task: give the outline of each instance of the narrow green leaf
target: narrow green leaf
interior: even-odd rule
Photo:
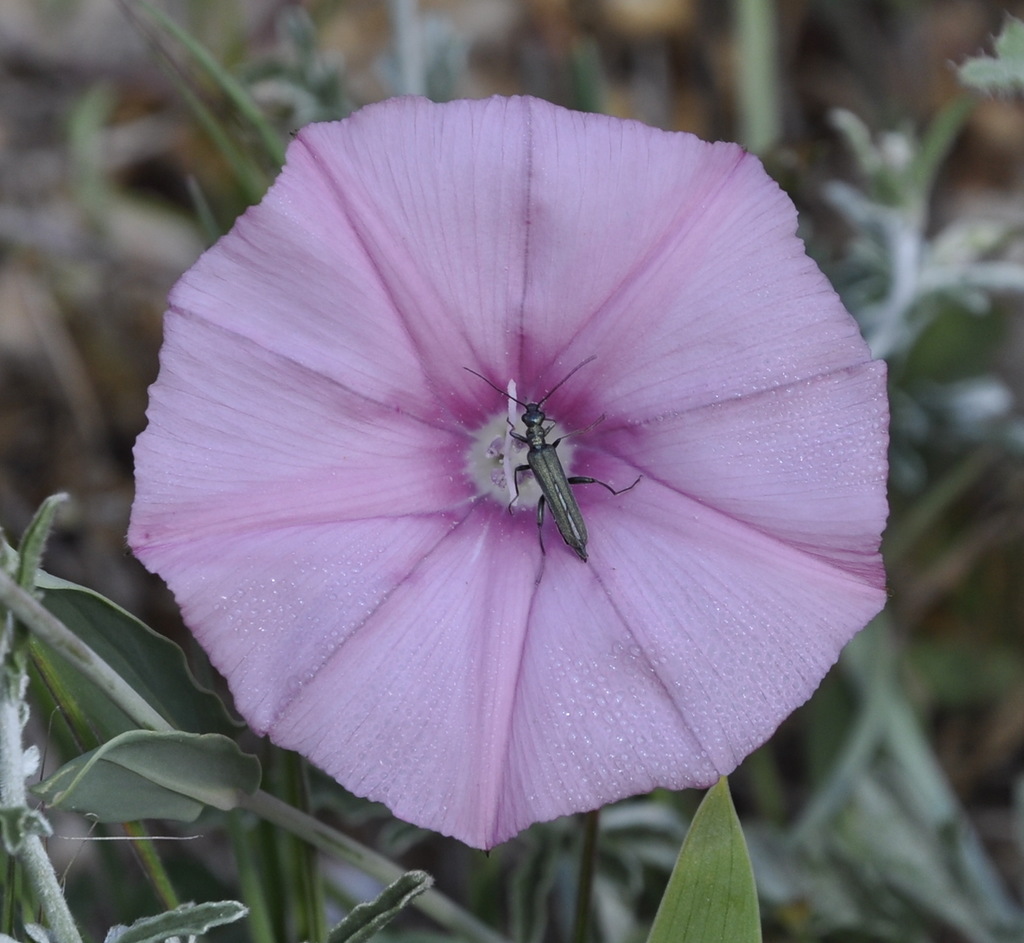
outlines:
[[[19,586],[30,591],[41,562],[46,542],[52,529],[54,519],[58,509],[68,498],[67,494],[59,493],[49,497],[43,501],[23,535],[19,548],[19,559],[16,579]]]
[[[104,943],[160,943],[174,937],[188,938],[203,935],[211,928],[237,921],[247,914],[247,908],[234,900],[196,904],[185,904],[165,913],[139,919],[129,926],[118,925],[110,929]]]
[[[185,183],[195,216],[207,245],[212,245],[223,233],[223,229],[218,225],[215,213],[201,186],[194,176],[186,177]]]
[[[110,217],[110,206],[116,192],[104,149],[105,131],[119,102],[112,86],[103,81],[89,86],[70,111],[67,121],[67,155],[69,162],[69,176],[76,205],[84,210],[89,224],[105,233]]]
[[[968,95],[964,94],[956,98],[940,109],[929,124],[917,150],[913,156],[908,176],[919,193],[926,194],[931,192],[940,171],[975,106],[975,101]]]
[[[110,667],[136,692],[174,727],[196,733],[217,732],[229,735],[236,729],[219,698],[195,680],[179,647],[106,598],[94,591],[40,572],[35,586],[42,591],[42,604]],[[109,738],[139,726],[93,685],[84,679],[63,659],[53,657],[41,644],[33,648],[49,678],[62,686],[73,703],[90,708],[90,721],[99,724],[102,737]]]
[[[273,878],[277,863],[275,849],[266,848],[261,842],[274,829],[235,809],[226,818],[231,840],[231,847],[242,900],[249,909],[247,928],[247,943],[277,943],[278,937],[275,927],[285,925],[278,910],[285,904],[276,889],[281,884]],[[275,894],[268,893],[271,886],[275,887]]]
[[[727,781],[723,776],[706,794],[694,817],[653,924],[648,943],[760,943],[761,939],[758,903],[753,874],[741,827],[730,796]]]
[[[193,90],[176,70],[171,70],[170,77],[191,111],[198,124],[209,137],[215,147],[230,167],[247,203],[256,204],[266,192],[269,180],[246,149],[236,143],[222,125],[221,121]],[[222,231],[218,230],[215,237],[221,235]]]
[[[433,885],[433,878],[424,871],[411,871],[404,874],[385,889],[375,900],[360,904],[353,909],[344,920],[333,929],[328,938],[328,943],[362,943],[375,934],[403,910],[415,898]]]
[[[130,731],[68,763],[32,790],[51,806],[92,815],[103,822],[120,822],[151,818],[193,821],[207,805],[224,810],[235,808],[242,794],[252,794],[259,787],[260,767],[256,758],[242,752],[233,741],[216,734],[200,735],[176,732]]]
[[[206,48],[158,8],[144,1],[139,5],[185,48],[194,59],[231,101],[242,115],[254,128],[268,154],[277,167],[284,163],[284,146],[277,134],[260,110],[246,89],[216,59]]]

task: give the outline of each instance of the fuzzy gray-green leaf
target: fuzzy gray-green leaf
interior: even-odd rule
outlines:
[[[237,921],[248,913],[248,909],[237,901],[221,901],[196,904],[185,904],[164,913],[139,919],[129,926],[115,926],[107,934],[104,943],[160,943],[173,937],[189,938],[204,934],[213,927]]]
[[[328,938],[328,943],[363,943],[375,934],[403,910],[417,896],[433,886],[433,878],[424,871],[411,871],[404,874],[389,886],[374,900],[357,905],[343,921],[332,930]]]
[[[199,735],[177,732],[131,731],[68,763],[33,790],[51,806],[89,814],[104,822],[118,822],[157,818],[191,821],[208,805],[225,810],[236,807],[241,794],[251,794],[259,787],[260,767],[255,757],[242,753],[234,742],[219,735]]]

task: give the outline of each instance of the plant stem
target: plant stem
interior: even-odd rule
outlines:
[[[778,143],[781,125],[778,82],[777,51],[777,34],[778,28],[774,0],[735,0],[733,7],[738,44],[739,100],[737,104],[740,124],[740,142],[753,153],[762,154]]]
[[[116,704],[120,707],[142,728],[160,731],[168,731],[175,729],[115,671],[29,593],[19,587],[7,573],[0,569],[0,608],[6,608],[32,633],[62,657],[68,660],[82,674],[94,683]]]
[[[156,895],[166,910],[173,910],[181,905],[181,901],[178,897],[168,873],[156,851],[154,843],[141,822],[129,822],[121,826],[130,840],[129,844],[141,868],[148,878]]]
[[[60,943],[81,943],[81,938],[39,833],[45,825],[41,817],[35,814],[33,822],[25,784],[26,773],[25,754],[22,742],[22,732],[26,715],[24,696],[27,685],[27,673],[17,666],[11,645],[14,635],[14,617],[8,612],[4,618],[0,651],[3,657],[0,666],[0,808],[24,810],[25,816],[21,834],[17,839],[15,855],[44,913],[50,929]]]
[[[397,64],[399,72],[399,94],[408,95],[427,95],[427,89],[422,32],[422,25],[419,17],[417,0],[389,0],[388,8],[394,39]]]
[[[405,873],[404,869],[338,831],[265,792],[260,791],[250,796],[243,796],[239,806],[303,839],[323,851],[348,862],[385,885],[391,884]],[[435,889],[431,889],[415,898],[412,904],[445,928],[474,943],[507,943],[506,939]]]
[[[244,824],[242,815],[237,809],[228,813],[227,821],[239,880],[242,890],[242,902],[249,908],[248,923],[249,939],[254,943],[274,943],[277,938],[264,884],[255,861],[249,829]]]
[[[324,894],[316,848],[292,835],[286,846],[286,853],[289,860],[287,872],[292,885],[299,936],[315,943],[326,941],[328,929],[326,923]],[[291,806],[308,814],[309,810],[309,791],[304,762],[297,754],[289,752],[283,756],[287,800]]]
[[[577,895],[575,920],[574,943],[586,943],[589,933],[592,895],[595,871],[597,842],[600,808],[586,813],[581,854],[580,871]]]

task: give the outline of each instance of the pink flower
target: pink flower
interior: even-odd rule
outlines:
[[[171,294],[160,373],[136,452],[138,488],[129,537],[137,556],[172,587],[187,622],[231,686],[238,708],[256,730],[311,759],[353,792],[385,803],[402,818],[487,848],[530,824],[659,787],[705,786],[732,769],[810,695],[843,646],[884,604],[884,576],[878,550],[885,514],[887,404],[884,364],[873,362],[853,320],[795,237],[795,209],[754,158],[739,148],[524,98],[437,103],[395,99],[300,132],[270,193],[182,278]],[[525,461],[507,435],[508,400],[465,367],[526,402],[537,400],[591,356],[542,406],[559,435],[582,429],[557,447],[567,472],[631,490],[615,496],[596,484],[573,486],[589,532],[587,563],[562,541],[549,513],[538,542],[536,484],[524,473],[513,514],[505,471]]]

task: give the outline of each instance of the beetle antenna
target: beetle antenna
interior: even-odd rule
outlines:
[[[595,353],[578,364],[560,381],[553,387],[548,392],[538,403],[537,406],[542,406],[546,400],[566,382],[577,372],[583,367],[597,358]]]
[[[521,407],[527,408],[527,404],[509,394],[507,390],[503,390],[484,376],[471,368],[463,367],[463,369],[478,377],[502,395],[511,399]]]

